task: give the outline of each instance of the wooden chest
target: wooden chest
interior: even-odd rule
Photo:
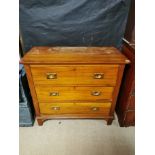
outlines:
[[[111,47],[33,47],[29,52],[25,54],[21,61],[24,65],[26,72],[32,97],[36,115],[37,120],[39,125],[42,125],[44,121],[48,119],[61,118],[101,118],[106,120],[107,124],[111,124],[114,117],[114,113],[116,101],[120,86],[124,68],[126,64],[130,62],[128,59],[115,48]]]

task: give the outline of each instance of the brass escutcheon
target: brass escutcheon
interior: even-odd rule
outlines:
[[[47,74],[47,79],[57,79],[57,74],[55,73],[47,73],[46,76]]]
[[[103,73],[94,73],[94,77],[93,75],[94,79],[103,79],[104,75]]]
[[[100,96],[101,94],[101,92],[99,91],[92,91],[91,94],[93,96]]]

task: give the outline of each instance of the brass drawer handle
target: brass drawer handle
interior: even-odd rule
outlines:
[[[57,79],[57,73],[47,73],[46,76],[47,74],[47,79]]]
[[[50,91],[49,96],[59,96],[59,92],[51,92]]]
[[[94,73],[94,74],[93,78],[96,79],[103,79],[104,75],[103,73]]]
[[[51,107],[52,110],[60,110],[60,107]]]
[[[100,96],[101,94],[101,92],[99,91],[92,91],[91,94],[93,96]]]
[[[99,107],[92,107],[91,110],[94,111],[99,111]]]

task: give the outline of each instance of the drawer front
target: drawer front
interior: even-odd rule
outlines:
[[[39,102],[48,102],[57,101],[74,100],[83,100],[98,101],[102,101],[104,99],[112,99],[113,87],[74,87],[54,87],[46,85],[41,85],[43,86],[36,86],[36,91]]]
[[[31,65],[31,70],[34,82],[34,84],[53,84],[57,85],[61,84],[66,85],[81,85],[85,84],[92,85],[100,85],[115,86],[116,82],[117,75],[118,69],[118,65],[82,65],[84,66],[78,65],[74,66],[68,65],[69,66],[53,65]]]
[[[110,111],[111,104],[110,102],[108,103],[39,103],[40,109],[41,114],[102,114],[106,116],[108,116]]]

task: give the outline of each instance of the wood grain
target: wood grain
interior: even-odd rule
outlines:
[[[85,84],[97,85],[102,86],[100,85],[109,86],[114,86],[116,85],[116,81],[118,69],[118,65],[79,65],[81,66],[73,65],[49,65],[31,65],[31,69],[35,85],[36,84],[44,84],[63,85],[87,85]],[[57,74],[57,78],[55,79],[47,79],[47,73],[55,73]],[[103,74],[103,78],[101,79],[94,79],[94,75],[95,73],[99,73]]]
[[[115,48],[113,47],[34,47],[23,57],[25,58],[21,59],[21,63],[28,64],[93,64],[91,63],[96,64],[124,64],[129,63],[128,59]]]
[[[29,85],[31,94],[33,101],[33,103],[35,111],[36,116],[39,116],[40,114],[39,108],[38,101],[36,93],[35,88],[33,81],[33,80],[30,67],[29,65],[24,65],[24,66],[26,73]]]
[[[109,116],[108,114],[108,116],[104,116],[101,112],[101,115],[100,113],[98,114],[94,114],[90,113],[92,114],[51,114],[53,115],[46,114],[42,114],[36,118],[43,120],[44,122],[44,120],[53,119],[77,119],[81,118],[84,119],[82,118],[87,119],[91,119],[93,118],[98,119],[102,119],[106,120],[106,121],[110,119],[114,119],[114,118],[113,116]]]
[[[104,116],[108,116],[110,109],[111,105],[110,101],[109,103],[39,103],[40,109],[41,114],[103,114]],[[54,109],[55,107],[60,109],[56,110]],[[93,110],[93,108],[97,108],[97,110]]]
[[[114,113],[115,108],[118,95],[120,87],[123,74],[125,65],[121,65],[120,64],[118,73],[117,78],[117,83],[116,81],[117,85],[116,85],[114,90],[113,93],[112,106],[110,111],[110,115],[113,115]]]
[[[44,121],[48,119],[61,118],[102,118],[106,120],[107,124],[111,124],[114,117],[114,111],[117,98],[125,64],[130,63],[130,61],[121,53],[115,48],[111,47],[34,47],[22,58],[21,63],[25,64],[25,67],[28,78],[36,114],[37,116],[38,125],[42,125]],[[95,74],[100,74],[102,78],[96,80],[94,77]],[[96,96],[92,95],[94,92],[100,95]],[[48,75],[52,73],[54,75],[50,77],[50,80]]]
[[[44,85],[42,86],[36,86],[36,91],[39,102],[53,102],[57,101],[74,100],[83,100],[98,101],[106,99],[112,99],[113,87],[65,87],[59,86],[61,87],[55,87],[48,85]],[[58,96],[51,96],[51,93],[58,93]],[[95,96],[94,97],[95,93],[99,93],[99,96]]]

